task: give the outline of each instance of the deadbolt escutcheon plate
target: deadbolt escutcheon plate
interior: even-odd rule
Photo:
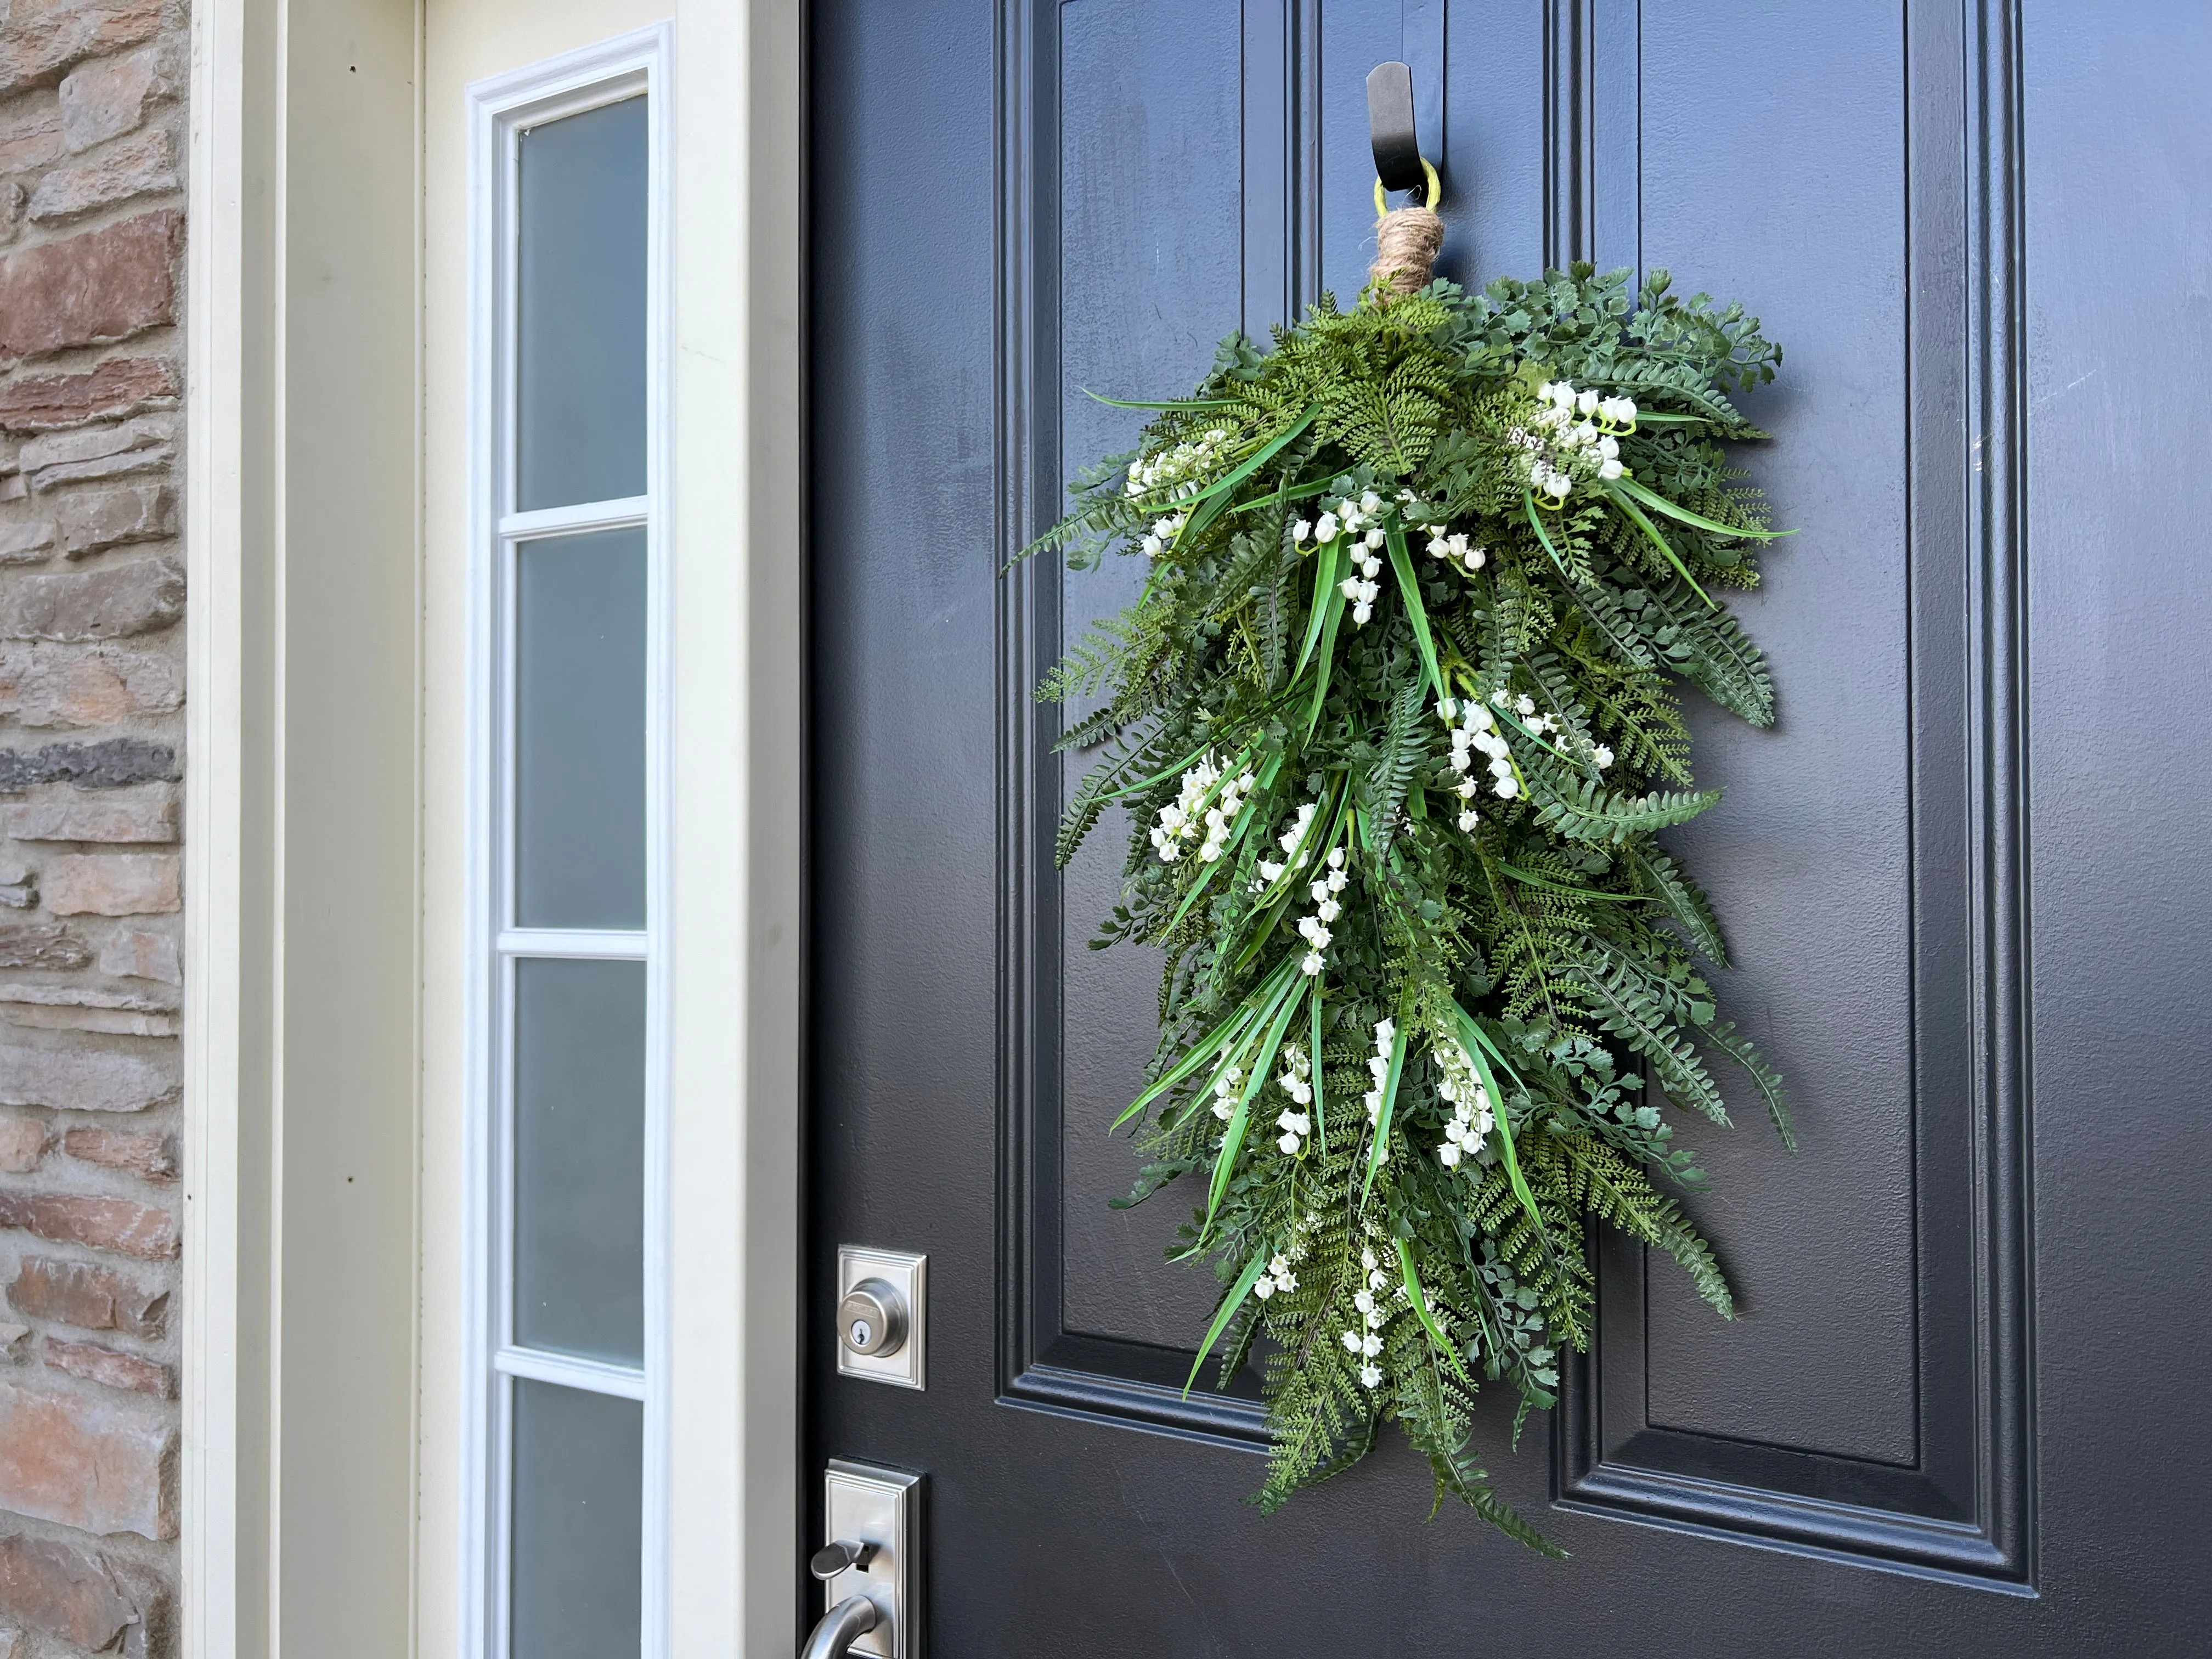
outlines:
[[[834,1339],[839,1375],[918,1389],[927,1387],[927,1257],[921,1255],[846,1245],[838,1249]]]

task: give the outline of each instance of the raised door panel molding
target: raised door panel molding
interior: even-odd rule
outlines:
[[[1823,972],[1809,964],[1756,1000],[1752,1023],[1801,1083],[1807,1146],[1791,1173],[1834,1194],[1835,1214],[1801,1208],[1796,1241],[1740,1199],[1718,1231],[1748,1290],[1745,1320],[1720,1339],[1675,1327],[1664,1265],[1618,1238],[1600,1246],[1598,1340],[1571,1370],[1555,1438],[1558,1498],[1565,1506],[2019,1591],[2030,1584],[2029,1381],[2024,1315],[2031,1221],[2027,1164],[2025,911],[2021,902],[2018,383],[2016,31],[2007,7],[1871,4],[1830,11],[1820,28],[1855,32],[1856,44],[1741,40],[1747,20],[1698,0],[1560,0],[1553,11],[1549,229],[1555,258],[1720,267],[1789,348],[1799,343],[1781,309],[1808,293],[1828,312],[1780,386],[1751,410],[1799,448],[1778,492],[1784,519],[1810,525],[1803,545],[1773,556],[1779,608],[1818,586],[1821,514],[1869,532],[1836,553],[1857,561],[1858,592],[1821,605],[1820,628],[1861,626],[1858,726],[1838,735],[1835,795],[1814,810],[1857,843],[1820,857],[1869,859],[1852,877],[1858,912],[1805,932],[1840,987],[1825,1017],[1788,1005]],[[1765,924],[1755,875],[1735,878],[1726,835],[1701,835],[1692,860],[1755,939]],[[1733,131],[1711,130],[1714,51],[1727,37],[1763,65],[1759,94],[1735,99]],[[1777,653],[1784,730],[1820,720],[1789,656]],[[1800,1255],[1763,1334],[1757,1274],[1794,1243]],[[1819,422],[1794,421],[1788,389],[1812,356]],[[1844,747],[1869,732],[1894,743],[1894,772]],[[1787,260],[1804,273],[1773,306],[1753,285]],[[1792,71],[1825,76],[1818,100],[1781,109]],[[1737,744],[1723,759],[1744,758],[1744,793],[1759,790],[1759,763]],[[1895,485],[1893,502],[1864,499],[1872,482]],[[1881,948],[1893,907],[1903,936]],[[1753,631],[1774,641],[1782,610]],[[1684,223],[1718,204],[1723,222]]]
[[[1069,470],[1132,440],[1143,417],[1102,407],[1085,394],[1147,397],[1200,378],[1224,333],[1265,327],[1316,287],[1315,24],[1313,1],[1003,0],[1000,9],[1000,548],[1009,556],[1057,518]],[[1190,1334],[1211,1308],[1212,1278],[1161,1259],[1180,1212],[1171,1200],[1126,1212],[1105,1209],[1135,1173],[1127,1144],[1103,1133],[1140,1082],[1151,1049],[1155,965],[1141,951],[1091,952],[1085,942],[1118,893],[1122,835],[1105,823],[1065,872],[1052,856],[1061,809],[1083,767],[1053,752],[1060,712],[1033,700],[1038,679],[1088,623],[1133,599],[1126,568],[1065,584],[1053,559],[1021,562],[1000,586],[1000,1396],[1008,1402],[1256,1448],[1265,1443],[1264,1419],[1250,1378],[1224,1395],[1203,1384],[1186,1395]]]

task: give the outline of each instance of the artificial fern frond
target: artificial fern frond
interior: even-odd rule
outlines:
[[[1651,844],[1631,844],[1624,851],[1624,860],[1635,873],[1641,887],[1661,902],[1669,915],[1682,927],[1692,945],[1716,967],[1724,969],[1730,964],[1720,925],[1705,894],[1669,855]]]

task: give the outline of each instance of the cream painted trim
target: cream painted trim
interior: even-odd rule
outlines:
[[[322,1656],[391,1655],[454,1624],[457,1607],[404,1611],[410,1643],[382,1638],[414,1584],[386,1577],[387,1548],[416,1559],[407,1514],[362,1511],[363,1494],[325,1468],[345,1443],[314,1410],[331,1368],[416,1361],[407,1336],[337,1353],[312,1335],[280,1347],[286,1307],[318,1315],[285,1276],[276,1237],[288,1191],[301,1217],[329,1202],[310,1133],[279,1162],[279,1117],[325,1135],[359,1120],[330,1115],[313,1088],[283,1089],[288,1062],[312,1073],[317,1055],[282,1050],[277,1013],[280,964],[343,962],[343,944],[276,902],[290,758],[309,757],[328,703],[286,691],[295,680],[326,699],[309,632],[356,626],[358,617],[305,613],[332,594],[331,563],[301,566],[316,581],[283,580],[285,477],[330,431],[283,429],[287,351],[331,341],[293,337],[322,300],[312,285],[287,309],[287,274],[319,277],[332,215],[287,216],[283,204],[340,204],[356,186],[327,122],[343,107],[318,104],[313,134],[289,125],[287,84],[326,100],[328,58],[349,29],[389,49],[396,29],[414,29],[420,87],[421,11],[363,0],[324,0],[294,15],[289,0],[195,0],[188,240],[186,1122],[182,1641],[186,1659],[258,1659],[276,1650],[284,1620]],[[799,1455],[799,1031],[800,946],[799,7],[797,0],[677,0],[672,505],[674,613],[670,1389],[671,1650],[684,1659],[779,1659],[796,1648],[792,1566],[802,1504]],[[366,1437],[350,1453],[369,1467],[410,1468],[417,1496],[439,1480],[410,1449]],[[348,1574],[311,1571],[316,1547],[341,1547],[367,1527],[380,1563]],[[385,123],[370,158],[421,138],[389,106],[357,118]],[[423,677],[360,690],[412,701]],[[276,1540],[294,1540],[289,1584]]]
[[[793,1587],[801,1516],[799,1433],[800,846],[802,637],[799,303],[801,52],[799,0],[680,0],[676,56],[672,1013],[671,1245],[672,1650],[682,1659],[778,1659],[797,1650]]]
[[[194,5],[185,309],[187,350],[184,1391],[179,1507],[184,1585],[179,1632],[186,1659],[263,1658],[285,1644],[336,1659],[404,1652],[413,1592],[416,1165],[417,531],[415,496],[420,16],[411,3],[204,0]]]
[[[200,0],[192,9],[188,192],[186,540],[191,566],[186,611],[187,751],[185,854],[186,988],[183,1036],[185,1147],[181,1501],[184,1653],[191,1659],[239,1652],[241,1530],[257,1530],[264,1495],[240,1490],[239,1283],[242,1257],[240,1079],[247,990],[242,961],[243,734],[246,199],[246,19],[244,0]]]

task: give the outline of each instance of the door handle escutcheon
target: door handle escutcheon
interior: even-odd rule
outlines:
[[[921,1475],[842,1459],[830,1459],[825,1470],[821,1538],[827,1540],[809,1558],[809,1570],[823,1585],[823,1605],[826,1609],[802,1649],[803,1659],[921,1659],[920,1522]]]

